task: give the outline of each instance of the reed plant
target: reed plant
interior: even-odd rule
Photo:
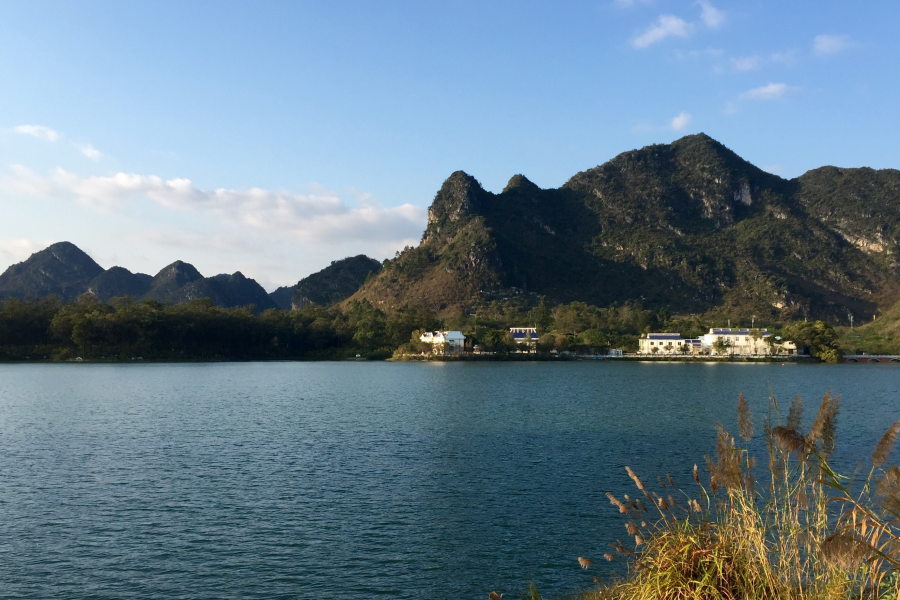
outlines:
[[[737,406],[739,442],[723,426],[718,426],[715,455],[706,457],[704,473],[694,464],[691,484],[678,486],[670,476],[658,478],[659,487],[647,485],[629,466],[625,469],[637,490],[635,496],[606,494],[623,517],[628,541],[616,540],[606,560],[627,560],[627,574],[622,580],[583,594],[586,600],[824,600],[852,598],[900,600],[900,468],[885,463],[900,431],[900,421],[891,426],[877,445],[866,476],[847,477],[834,471],[828,462],[835,445],[839,398],[826,393],[809,430],[802,429],[803,399],[796,395],[784,417],[773,392],[761,427],[768,456],[767,470],[758,469],[748,446],[754,435],[754,419],[742,393]],[[765,472],[758,482],[755,474]]]

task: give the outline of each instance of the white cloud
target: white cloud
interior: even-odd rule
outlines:
[[[53,242],[45,241],[36,241],[24,239],[0,239],[0,264],[7,265],[13,264],[24,261],[32,254],[49,246]]]
[[[745,72],[755,70],[760,67],[761,61],[758,56],[749,56],[751,57],[731,58],[730,60],[731,70],[738,72]]]
[[[725,13],[722,11],[716,8],[707,0],[698,0],[697,3],[701,8],[701,19],[705,25],[711,29],[717,29],[723,25],[725,21]]]
[[[747,100],[754,100],[761,101],[774,100],[782,98],[789,93],[798,89],[783,83],[769,83],[767,85],[752,89],[740,94],[740,99]]]
[[[49,196],[53,191],[53,185],[47,180],[26,167],[17,164],[11,166],[8,174],[0,175],[0,187],[8,192],[32,196]]]
[[[782,52],[776,52],[771,54],[770,58],[772,62],[779,63],[786,65],[791,65],[797,62],[797,53],[795,49],[790,49]]]
[[[690,36],[694,29],[693,25],[676,16],[668,15],[661,15],[655,24],[650,27],[632,41],[632,45],[636,48],[645,48],[662,41],[670,37],[680,37],[685,38]]]
[[[92,160],[97,161],[102,157],[102,153],[100,152],[90,144],[84,144],[78,147],[83,155]]]
[[[692,121],[692,115],[683,111],[671,120],[670,125],[671,129],[675,131],[680,131],[686,128],[688,124]]]
[[[83,177],[59,168],[50,177],[44,178],[19,165],[0,179],[0,185],[11,191],[40,196],[74,196],[82,204],[101,211],[115,212],[128,203],[144,198],[171,210],[195,212],[215,217],[224,222],[287,238],[310,241],[342,243],[350,240],[391,243],[399,239],[418,238],[425,226],[427,215],[424,208],[407,204],[395,207],[382,208],[368,195],[359,206],[349,206],[334,192],[323,190],[310,194],[299,194],[287,191],[273,191],[256,188],[239,190],[222,188],[209,190],[198,189],[189,179],[180,178],[164,180],[158,176],[120,173],[107,177]]]
[[[833,55],[853,47],[853,41],[846,35],[827,35],[823,34],[815,36],[813,43],[813,52],[819,56],[824,56]]]
[[[61,136],[58,132],[48,127],[37,125],[21,125],[14,128],[14,131],[20,134],[26,135],[52,142],[57,141]]]

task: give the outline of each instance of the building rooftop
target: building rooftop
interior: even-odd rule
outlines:
[[[680,333],[648,333],[646,339],[655,340],[678,340],[682,339]]]
[[[710,334],[719,335],[742,335],[746,336],[751,335],[751,330],[746,328],[710,328]],[[764,337],[770,335],[765,328],[758,329]]]

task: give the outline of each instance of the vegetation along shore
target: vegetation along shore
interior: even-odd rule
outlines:
[[[900,239],[900,171],[822,167],[788,180],[760,169],[703,133],[626,152],[599,166],[575,174],[558,189],[542,189],[522,175],[514,175],[500,193],[489,192],[472,176],[459,170],[448,177],[432,199],[422,240],[381,262],[362,255],[336,260],[320,271],[270,293],[240,272],[203,276],[193,265],[178,259],[151,276],[118,266],[104,268],[71,242],[58,242],[0,273],[0,360],[216,360],[398,358],[434,353],[421,345],[423,331],[457,331],[466,337],[467,350],[487,356],[512,356],[521,347],[509,328],[534,328],[536,355],[602,354],[608,350],[637,351],[641,334],[671,332],[692,340],[716,327],[767,328],[773,337],[796,344],[796,352],[833,363],[844,354],[900,354],[900,268],[895,257]]]
[[[633,485],[631,492],[607,492],[607,499],[622,517],[623,535],[609,544],[610,551],[595,561],[625,561],[627,568],[623,576],[593,577],[598,586],[577,596],[582,600],[832,600],[847,599],[896,600],[900,595],[900,467],[889,460],[900,431],[900,420],[889,426],[868,457],[853,474],[837,473],[829,462],[837,441],[838,396],[826,393],[811,423],[804,425],[804,401],[798,394],[787,407],[779,404],[773,392],[766,417],[756,422],[742,393],[737,404],[737,439],[719,424],[713,456],[706,456],[703,466],[686,466],[684,473],[645,477],[638,468],[624,467]],[[751,451],[751,442],[761,425],[765,454],[758,463]],[[595,573],[599,571],[590,557],[578,557],[577,566]],[[531,585],[527,597],[541,599],[538,589]],[[492,591],[490,598],[503,597]]]

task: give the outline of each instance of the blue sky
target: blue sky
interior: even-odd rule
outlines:
[[[458,168],[476,176],[488,190],[499,192],[513,174],[522,173],[542,187],[552,187],[625,151],[703,131],[761,167],[789,178],[824,164],[900,168],[900,119],[896,116],[900,76],[900,2],[611,0],[596,2],[53,2],[5,0],[0,7],[0,270],[57,240],[75,242],[105,267],[116,265],[152,274],[178,258],[192,263],[205,275],[240,270],[269,288],[291,283],[339,258],[362,252],[381,259],[420,237],[431,200],[445,178]]]

